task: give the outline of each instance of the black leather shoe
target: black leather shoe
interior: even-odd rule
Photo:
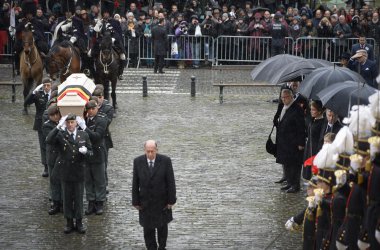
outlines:
[[[165,72],[162,70],[159,71],[160,74],[164,74]]]
[[[292,187],[290,185],[286,185],[286,186],[280,188],[280,190],[284,191],[289,189]]]
[[[86,215],[90,215],[96,212],[95,203],[95,201],[88,201],[88,207],[86,211],[85,212]]]
[[[43,173],[42,172],[42,177],[48,177],[49,176],[48,169],[47,165],[45,165]]]
[[[284,177],[280,179],[281,180],[275,181],[275,183],[280,184],[286,181],[286,178]]]
[[[84,234],[86,233],[86,228],[83,226],[82,219],[76,219],[76,230],[79,232],[77,233]]]
[[[100,201],[96,202],[96,215],[102,215],[103,213],[103,201]]]
[[[73,219],[67,219],[67,223],[64,229],[64,233],[67,234],[71,233],[74,229],[74,226]]]
[[[287,191],[286,189],[286,193],[296,193],[300,191],[300,189],[298,188],[293,187],[289,188]]]
[[[55,201],[53,201],[53,205],[52,206],[49,210],[49,212],[48,210],[49,215],[53,215],[59,213],[60,211],[60,206],[59,202]]]

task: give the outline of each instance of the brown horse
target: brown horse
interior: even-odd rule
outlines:
[[[41,84],[43,75],[43,63],[38,50],[34,42],[33,34],[31,30],[26,30],[22,32],[23,50],[20,55],[20,72],[21,78],[23,85],[23,95],[25,99],[30,92],[34,84],[38,85]],[[24,106],[23,113],[26,114],[28,113],[26,105]]]
[[[48,58],[47,69],[48,73],[50,74],[50,78],[54,81],[59,78],[61,83],[65,81],[67,77],[74,73],[80,73],[80,57],[79,50],[73,46],[70,42],[64,41],[59,44],[54,45],[51,49],[47,57]]]

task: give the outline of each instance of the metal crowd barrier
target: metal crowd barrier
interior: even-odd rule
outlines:
[[[168,35],[169,40],[168,43],[169,48],[166,57],[165,55],[165,60],[180,61],[192,61],[194,65],[198,65],[202,61],[208,61],[212,62],[214,59],[216,44],[213,37],[207,36],[202,36],[186,35],[182,36]],[[139,40],[138,53],[138,67],[141,63],[143,61],[149,66],[153,65],[154,55],[153,50],[153,46],[151,38],[142,36]]]
[[[339,57],[342,53],[347,52],[351,54],[352,46],[358,43],[358,38],[336,39],[338,38],[328,38],[310,37],[312,38],[304,37],[300,37],[295,42],[297,46],[298,50],[293,52],[294,55],[298,55],[306,58],[319,59],[323,59],[335,63],[339,63]],[[371,38],[367,38],[365,41],[373,46],[375,55],[374,56],[376,60],[377,49],[376,48],[375,39]]]

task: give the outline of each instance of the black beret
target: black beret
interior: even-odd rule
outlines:
[[[76,115],[72,113],[69,113],[67,116],[66,121],[71,120],[76,120]]]
[[[59,110],[56,104],[52,104],[47,110],[49,116],[59,113]]]
[[[96,101],[92,100],[90,100],[86,105],[86,109],[94,108],[98,106],[97,105]]]

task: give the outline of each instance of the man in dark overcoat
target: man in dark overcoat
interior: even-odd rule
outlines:
[[[139,220],[140,224],[144,229],[144,234],[145,244],[148,250],[157,249],[157,244],[155,234],[157,228],[158,240],[158,249],[166,249],[166,242],[168,234],[168,223],[173,219],[172,214],[172,207],[176,202],[176,190],[174,174],[171,159],[165,155],[157,154],[157,143],[153,140],[147,140],[144,145],[145,154],[134,159],[133,168],[132,195],[132,205],[139,210]]]
[[[276,137],[277,151],[276,162],[282,164],[283,164],[287,181],[287,185],[280,190],[285,190],[289,193],[294,193],[299,191],[300,187],[300,176],[302,164],[303,152],[305,144],[305,129],[304,114],[301,107],[295,103],[292,91],[289,89],[283,89],[281,92],[281,99],[284,105],[280,114],[277,129]]]
[[[64,233],[69,234],[76,228],[82,235],[86,230],[82,223],[83,211],[83,203],[84,183],[85,167],[87,159],[93,156],[91,141],[87,133],[77,129],[78,124],[76,115],[71,113],[66,116],[62,117],[57,127],[50,131],[46,139],[46,142],[51,145],[56,145],[59,149],[59,154],[55,168],[58,168],[59,173],[62,186],[63,203],[64,213],[67,223],[64,229]],[[74,217],[76,220],[76,224],[74,228]]]
[[[164,25],[165,23],[165,18],[160,18],[159,20],[159,24],[155,26],[152,30],[152,37],[154,54],[155,58],[154,63],[154,73],[157,73],[157,71],[160,73],[164,73],[163,69],[164,65],[164,59],[167,53],[168,34],[166,30]]]

